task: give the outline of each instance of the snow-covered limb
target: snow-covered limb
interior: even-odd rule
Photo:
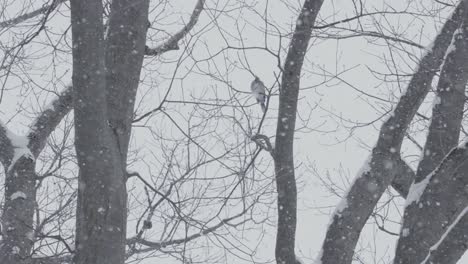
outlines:
[[[1,149],[0,154],[1,161],[6,168],[7,173],[12,169],[15,164],[21,157],[25,156],[32,159],[33,157],[28,147],[29,141],[27,137],[21,136],[14,133],[7,128],[6,125],[0,122],[0,145]]]
[[[395,263],[419,263],[425,258],[430,246],[432,246],[443,233],[451,221],[454,214],[458,214],[468,203],[465,189],[468,184],[467,177],[468,165],[465,165],[468,154],[468,150],[456,146],[458,142],[463,116],[463,111],[465,99],[465,89],[468,79],[468,15],[467,0],[463,0],[458,6],[463,6],[463,20],[451,38],[451,43],[447,51],[437,87],[437,97],[440,102],[434,105],[431,123],[422,156],[410,194],[407,199],[402,228],[408,231],[410,235],[400,237],[397,246]],[[468,235],[468,231],[463,232]]]
[[[434,42],[432,49],[421,60],[417,70],[410,81],[407,90],[401,97],[393,112],[381,127],[377,143],[371,153],[370,170],[358,177],[345,198],[347,207],[340,212],[340,216],[335,215],[328,229],[322,250],[323,254],[321,259],[323,264],[351,263],[357,241],[364,226],[381,196],[396,176],[395,161],[400,159],[399,154],[402,142],[410,123],[428,92],[435,73],[442,63],[453,33],[458,27],[462,18],[460,5],[455,13],[445,24]]]
[[[203,11],[205,2],[207,0],[198,0],[198,1],[191,15],[190,19],[186,25],[182,29],[176,33],[163,43],[157,47],[153,48],[146,47],[145,51],[145,55],[155,56],[156,55],[160,55],[168,51],[173,50],[178,50],[180,45],[177,43],[181,40],[190,32],[197,22],[202,11]]]
[[[35,159],[39,154],[43,147],[47,138],[66,114],[68,113],[71,107],[71,101],[70,87],[65,92],[52,102],[51,107],[45,109],[33,123],[29,132],[26,136],[21,136],[9,131],[5,125],[0,122],[0,160],[6,169],[5,190],[5,196],[6,196],[2,218],[2,226],[13,231],[4,233],[4,237],[5,242],[0,252],[0,263],[11,263],[15,262],[15,258],[23,258],[30,255],[33,239],[31,239],[35,202],[36,175],[35,174]],[[12,251],[18,252],[18,254],[11,254]]]
[[[462,211],[450,225],[437,242],[430,249],[428,254],[421,264],[441,263],[448,264],[454,264],[458,261],[465,251],[468,243],[468,238],[464,235],[468,226],[468,207],[465,207]]]

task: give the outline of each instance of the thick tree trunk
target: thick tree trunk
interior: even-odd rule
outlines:
[[[32,156],[24,155],[18,159],[15,163],[6,170],[5,193],[5,200],[2,218],[2,231],[3,237],[2,246],[0,252],[0,263],[9,263],[13,264],[26,263],[30,260],[30,256],[34,238],[33,219],[36,199],[36,185],[35,162]]]
[[[80,264],[115,264],[124,263],[125,258],[126,200],[125,176],[123,170],[123,166],[115,138],[108,122],[107,115],[104,44],[103,37],[103,10],[101,1],[93,0],[71,0],[73,52],[73,93],[75,116],[75,145],[79,169],[79,177],[76,234],[76,250],[75,263]]]
[[[106,66],[107,70],[106,75],[108,114],[109,122],[117,139],[124,169],[126,168],[127,155],[133,117],[134,107],[145,50],[146,34],[148,26],[148,18],[149,0],[112,0],[111,13],[109,24],[109,34],[106,40]]]
[[[278,264],[292,264],[296,263],[295,249],[295,236],[297,215],[297,196],[296,181],[294,171],[294,160],[293,151],[295,124],[300,83],[300,78],[304,57],[311,37],[311,33],[315,20],[323,2],[322,0],[306,0],[297,21],[296,28],[291,41],[285,62],[280,91],[280,97],[276,136],[276,147],[274,156],[275,164],[276,181],[278,197],[278,216],[276,246],[276,259]]]
[[[27,136],[19,136],[14,134],[1,124],[0,127],[0,159],[5,168],[5,200],[2,218],[2,231],[3,239],[0,251],[0,263],[29,263],[31,260],[31,251],[35,235],[33,224],[34,211],[36,206],[36,185],[35,160],[44,148],[47,139],[52,132],[71,108],[71,90],[69,86],[51,103],[51,107],[42,112],[31,125],[31,128]]]
[[[450,149],[457,145],[463,114],[463,109],[465,98],[465,89],[468,79],[468,27],[468,12],[463,12],[464,21],[453,37],[453,48],[449,49],[438,85],[438,101],[434,108],[432,121],[429,132],[423,159],[420,165],[415,183],[410,190],[410,198],[407,202],[402,229],[402,234],[398,242],[396,254],[395,263],[420,263],[428,253],[430,247],[438,241],[443,232],[465,206],[468,201],[464,188],[468,186],[466,180],[462,178],[467,176],[463,158],[466,154],[465,150],[457,148],[451,152],[437,169],[437,166]],[[447,164],[452,164],[453,168],[446,168]],[[467,5],[468,1],[464,1]]]
[[[421,60],[418,70],[413,76],[408,86],[406,93],[402,95],[391,116],[382,126],[377,143],[372,151],[370,159],[364,166],[363,170],[358,174],[355,181],[335,212],[325,238],[320,259],[325,264],[347,264],[352,262],[355,247],[362,229],[376,204],[385,190],[396,176],[395,166],[400,158],[399,152],[406,131],[417,110],[428,92],[433,78],[442,63],[453,33],[461,23],[461,6],[458,6],[452,17],[448,20],[435,40],[433,47]]]

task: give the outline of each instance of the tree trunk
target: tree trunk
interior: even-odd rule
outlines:
[[[30,156],[25,155],[21,157],[11,166],[5,172],[6,177],[5,186],[5,200],[2,218],[2,224],[3,244],[0,253],[0,263],[9,263],[13,264],[26,263],[29,261],[34,239],[33,219],[36,199],[36,185],[35,160]]]
[[[106,98],[105,61],[102,18],[103,10],[101,1],[93,0],[73,0],[71,4],[72,35],[73,45],[73,95],[75,115],[75,145],[79,170],[79,177],[76,234],[76,250],[75,263],[80,264],[115,264],[124,263],[125,257],[126,203],[126,194],[125,177],[123,167],[116,140],[108,123]]]
[[[315,20],[323,2],[322,0],[306,0],[298,18],[295,31],[291,40],[287,56],[285,62],[280,91],[278,117],[276,135],[276,147],[274,156],[275,164],[276,181],[278,197],[278,216],[275,258],[279,264],[295,264],[297,260],[295,254],[295,236],[297,216],[297,195],[293,150],[295,126],[301,71],[305,54],[311,37],[311,33]]]
[[[417,110],[429,91],[432,80],[441,65],[453,34],[460,24],[461,18],[461,5],[459,5],[453,15],[445,24],[440,33],[436,38],[432,49],[422,58],[417,71],[413,76],[408,86],[406,93],[402,95],[392,114],[382,126],[376,146],[372,150],[371,156],[357,177],[332,217],[323,246],[320,260],[325,264],[347,264],[352,262],[355,247],[361,232],[371,213],[383,193],[396,176],[395,166],[400,158],[400,148],[407,129]]]
[[[455,161],[458,153],[463,157],[464,150],[456,150],[449,154],[443,164],[437,167],[450,149],[457,145],[463,114],[463,109],[465,98],[465,89],[468,79],[468,31],[466,27],[468,20],[468,12],[463,11],[463,22],[457,32],[453,35],[452,46],[449,50],[441,74],[438,85],[438,98],[433,111],[433,116],[423,156],[414,185],[410,190],[411,199],[407,201],[401,235],[397,245],[395,263],[420,263],[428,253],[429,249],[440,237],[447,227],[465,206],[462,201],[468,201],[461,188],[466,181],[460,178],[467,174],[459,168],[464,168],[462,159],[452,165],[457,167],[445,169],[447,164],[451,164],[450,160]],[[423,189],[426,194],[419,201],[419,196]],[[463,1],[464,3],[468,5],[468,1]],[[453,189],[447,189],[450,185]],[[428,187],[424,190],[427,183]]]

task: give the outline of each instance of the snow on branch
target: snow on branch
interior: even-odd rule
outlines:
[[[32,159],[32,155],[28,147],[28,138],[23,136],[18,135],[9,130],[4,124],[0,122],[0,145],[1,149],[0,154],[1,161],[6,168],[7,168],[7,172],[11,170],[15,164],[21,157],[25,156]]]
[[[400,149],[408,127],[430,89],[433,78],[443,62],[446,51],[450,44],[453,34],[462,21],[462,7],[460,4],[444,25],[441,31],[436,37],[430,51],[421,58],[417,69],[411,79],[406,91],[401,97],[390,116],[382,125],[376,145],[371,152],[370,170],[358,176],[345,198],[347,207],[341,210],[339,217],[335,215],[327,231],[322,250],[323,254],[320,259],[324,264],[345,263],[351,263],[357,241],[362,230],[378,201],[384,192],[394,179],[397,173],[395,161],[400,159]]]
[[[160,55],[168,51],[173,50],[179,50],[178,42],[183,38],[190,32],[197,22],[201,13],[204,8],[205,0],[198,0],[198,1],[193,11],[189,21],[183,28],[172,36],[162,44],[154,48],[146,47],[145,51],[145,55],[153,56]]]
[[[429,253],[426,257],[421,264],[440,263],[440,261],[436,261],[436,259],[446,260],[448,258],[452,258],[452,256],[457,256],[456,260],[462,255],[460,254],[447,254],[446,250],[450,248],[452,249],[457,247],[461,247],[465,249],[466,238],[461,241],[459,239],[455,239],[451,236],[457,237],[456,233],[463,234],[463,229],[457,230],[459,223],[465,222],[464,228],[466,228],[466,219],[468,211],[468,207],[465,207],[457,217],[450,225],[445,232],[435,244],[430,248]],[[461,250],[460,253],[466,252],[465,250]],[[445,263],[453,263],[451,262],[444,262]],[[450,245],[454,243],[456,245]]]

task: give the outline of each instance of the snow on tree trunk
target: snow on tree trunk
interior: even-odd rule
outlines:
[[[463,22],[458,30],[453,35],[451,47],[449,47],[438,85],[438,93],[433,110],[433,116],[422,160],[419,167],[414,186],[410,190],[411,200],[407,201],[402,228],[407,235],[401,235],[397,245],[395,263],[420,263],[428,253],[430,247],[437,242],[444,231],[457,215],[466,205],[468,198],[464,189],[468,183],[465,179],[467,166],[463,166],[463,160],[468,154],[465,149],[456,148],[447,156],[447,152],[457,144],[463,115],[463,109],[465,98],[464,94],[468,78],[468,31],[466,27],[468,20],[467,12],[463,11]],[[441,165],[437,166],[446,155]],[[468,5],[468,0],[463,2]]]
[[[442,63],[453,34],[460,24],[462,7],[458,6],[452,17],[448,20],[435,40],[431,50],[421,59],[418,69],[412,78],[405,93],[401,97],[393,112],[381,128],[377,142],[372,151],[368,169],[357,175],[357,177],[344,198],[346,206],[338,214],[334,214],[329,225],[319,260],[325,264],[332,264],[351,263],[355,247],[361,231],[375,206],[383,193],[396,176],[395,164],[400,158],[400,149],[406,131],[417,110],[428,92],[433,78]]]

